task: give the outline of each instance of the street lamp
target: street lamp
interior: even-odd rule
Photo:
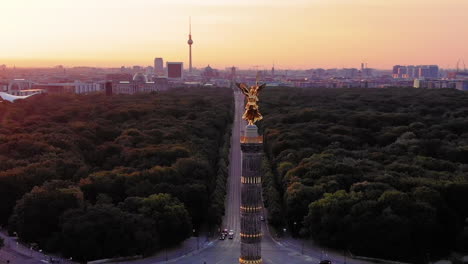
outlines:
[[[199,250],[199,236],[195,236],[197,237],[197,250]],[[194,228],[193,231],[194,237],[195,235],[196,230]]]

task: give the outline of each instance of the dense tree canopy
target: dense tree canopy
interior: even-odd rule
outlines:
[[[348,249],[357,254],[421,262],[426,261],[427,256],[435,257],[447,254],[451,250],[467,252],[468,206],[468,94],[450,89],[429,90],[419,89],[318,89],[273,88],[263,94],[262,108],[265,118],[262,124],[269,167],[265,176],[267,188],[274,189],[275,195],[266,194],[269,210],[277,213],[270,219],[279,226],[285,224],[297,234],[307,235],[327,246]],[[281,221],[284,215],[287,223]]]
[[[0,104],[0,202],[0,223],[9,223],[10,232],[16,231],[23,241],[39,243],[40,247],[49,250],[62,250],[65,254],[85,260],[133,254],[147,254],[152,250],[178,242],[190,235],[192,226],[197,228],[204,223],[215,224],[220,223],[224,208],[224,200],[233,107],[232,91],[228,89],[196,88],[192,89],[173,89],[166,92],[128,96],[120,95],[109,97],[102,95],[42,95],[12,104]],[[117,243],[120,237],[121,247],[111,248],[112,242]],[[131,227],[132,222],[139,223],[140,227]],[[112,230],[121,223],[122,229]],[[147,234],[155,236],[148,240]],[[130,244],[134,246],[123,249]]]
[[[98,204],[100,205],[90,206],[86,208],[67,211],[62,218],[62,231],[61,229],[62,241],[61,250],[67,256],[82,260],[91,260],[109,257],[126,256],[146,253],[158,247],[159,243],[158,236],[155,229],[153,231],[153,222],[141,215],[128,213],[110,204]]]
[[[49,249],[57,249],[58,236],[59,228],[59,220],[62,214],[67,210],[77,208],[81,206],[83,201],[83,194],[77,186],[72,186],[72,182],[65,182],[56,180],[51,182],[46,183],[42,186],[38,187],[34,187],[32,191],[26,194],[17,202],[14,213],[10,219],[10,229],[15,231],[21,239],[27,242],[37,242],[45,246]]]

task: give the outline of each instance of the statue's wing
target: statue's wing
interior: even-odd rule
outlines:
[[[258,93],[263,89],[266,87],[266,83],[263,84],[259,86],[258,85],[257,92]]]
[[[242,94],[248,95],[249,90],[247,86],[245,84],[241,83],[236,83],[236,86],[244,93]]]

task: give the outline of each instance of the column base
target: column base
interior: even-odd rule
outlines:
[[[263,260],[261,258],[257,260],[245,260],[241,258],[239,258],[239,263],[242,264],[263,264]]]

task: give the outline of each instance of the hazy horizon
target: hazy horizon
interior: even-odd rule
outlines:
[[[194,67],[202,68],[209,64],[217,68],[235,66],[246,69],[259,65],[259,69],[270,68],[273,63],[279,68],[297,69],[359,67],[361,62],[367,62],[370,68],[388,69],[397,64],[437,64],[443,68],[455,68],[457,60],[468,54],[466,28],[468,17],[463,12],[468,9],[468,0],[414,0],[410,1],[358,0],[294,0],[290,1],[270,0],[249,1],[245,0],[220,0],[216,1],[176,0],[97,1],[47,0],[42,1],[18,0],[3,3],[3,14],[0,18],[2,41],[0,52],[0,64],[19,67],[49,67],[60,64],[65,66],[114,67],[137,65],[152,65],[153,57],[162,57],[166,61],[181,61],[188,67],[188,17],[192,16],[193,54]]]

